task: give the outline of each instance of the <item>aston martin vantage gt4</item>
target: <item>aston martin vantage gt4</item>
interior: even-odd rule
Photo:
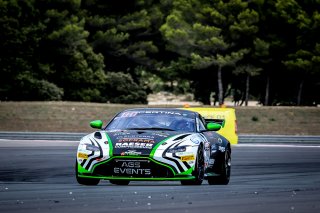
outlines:
[[[109,180],[111,184],[124,185],[128,185],[130,181],[180,181],[184,185],[198,185],[202,184],[203,180],[207,180],[210,185],[217,184],[228,184],[230,179],[231,163],[231,146],[228,140],[224,137],[215,132],[221,128],[221,125],[213,122],[206,123],[205,119],[197,112],[182,109],[164,108],[141,108],[125,110],[119,113],[104,127],[101,120],[91,121],[90,126],[98,130],[82,138],[78,146],[76,164],[75,166],[76,178],[79,184],[88,185],[97,185],[100,180]]]

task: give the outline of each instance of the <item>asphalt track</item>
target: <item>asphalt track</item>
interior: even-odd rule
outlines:
[[[255,144],[246,144],[233,146],[232,161],[232,176],[229,185],[223,186],[211,186],[205,182],[200,186],[183,186],[178,182],[132,182],[127,186],[120,186],[112,185],[107,181],[103,181],[97,186],[81,186],[76,183],[74,175],[74,166],[77,142],[67,141],[28,141],[0,140],[0,213],[13,212],[72,212],[76,213],[85,212],[181,212],[226,212],[230,213],[293,212],[320,212],[320,145],[307,146],[303,145]]]

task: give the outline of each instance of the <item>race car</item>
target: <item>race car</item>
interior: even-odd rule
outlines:
[[[164,108],[140,108],[125,110],[119,113],[104,127],[101,120],[91,121],[90,126],[98,130],[82,138],[78,146],[76,163],[75,168],[76,178],[79,184],[88,185],[96,185],[102,180],[109,180],[111,184],[123,185],[127,185],[132,181],[181,181],[181,185],[201,185],[203,180],[207,180],[210,185],[219,184],[228,184],[230,179],[231,165],[231,146],[228,140],[216,132],[221,128],[221,125],[216,123],[207,123],[199,113],[192,111],[182,109]]]

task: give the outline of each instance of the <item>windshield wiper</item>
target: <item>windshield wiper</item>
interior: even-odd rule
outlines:
[[[171,131],[175,131],[175,130],[168,128],[154,127],[146,127],[144,128],[128,128],[125,130],[158,130]]]

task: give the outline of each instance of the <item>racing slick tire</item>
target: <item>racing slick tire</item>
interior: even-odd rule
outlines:
[[[195,177],[195,179],[193,180],[182,180],[181,183],[183,185],[201,185],[203,181],[204,177],[204,155],[202,146],[199,146],[197,153],[195,168],[194,172],[193,170],[193,174]]]
[[[131,182],[130,181],[122,180],[110,180],[108,181],[112,184],[119,185],[127,185]]]
[[[82,185],[98,185],[98,184],[100,181],[100,179],[92,178],[87,178],[79,177],[78,174],[78,166],[77,161],[75,165],[76,178],[77,182]]]
[[[221,160],[220,167],[220,176],[209,177],[208,179],[208,183],[211,185],[226,185],[228,184],[230,180],[231,168],[231,153],[230,148],[227,147],[224,154],[224,158]]]

